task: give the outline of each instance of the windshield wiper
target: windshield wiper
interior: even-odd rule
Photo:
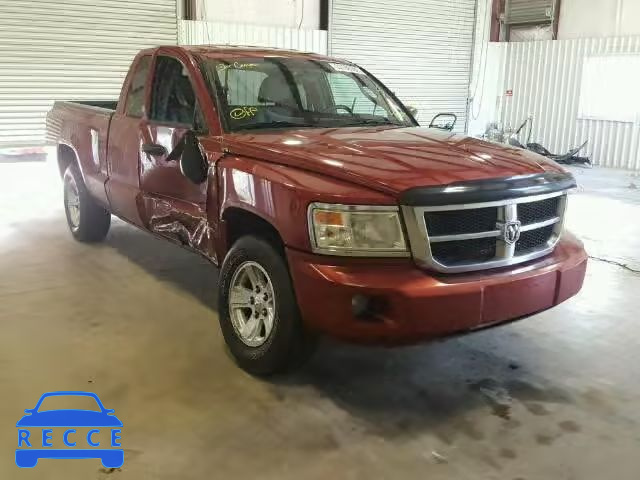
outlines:
[[[397,123],[393,122],[387,119],[362,119],[357,122],[343,124],[342,126],[348,126],[371,125],[391,125],[400,127],[404,125]]]
[[[319,127],[318,125],[306,123],[298,123],[286,121],[276,121],[272,122],[262,122],[244,125],[235,129],[238,130],[242,130],[263,129],[270,128],[307,127]]]

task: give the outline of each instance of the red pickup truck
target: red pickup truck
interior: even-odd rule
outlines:
[[[588,259],[580,241],[562,228],[568,193],[575,185],[572,175],[552,161],[524,150],[493,144],[451,132],[451,121],[437,128],[420,128],[411,111],[371,74],[351,63],[314,54],[257,48],[172,46],[145,50],[136,55],[118,102],[56,102],[47,119],[48,137],[57,147],[59,168],[64,182],[64,202],[69,229],[77,240],[91,242],[105,239],[112,214],[142,229],[196,251],[221,268],[219,284],[219,318],[223,336],[240,367],[259,375],[276,372],[300,362],[311,350],[319,333],[361,343],[405,344],[493,325],[548,309],[580,291]]]

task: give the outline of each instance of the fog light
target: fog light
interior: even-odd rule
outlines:
[[[371,313],[371,298],[361,294],[353,295],[351,302],[352,306],[352,311],[353,315],[360,318],[365,317]]]

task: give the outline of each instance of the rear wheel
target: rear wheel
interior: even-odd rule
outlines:
[[[77,165],[72,163],[67,169],[64,175],[63,181],[64,185],[64,205],[67,222],[71,232],[75,239],[84,242],[98,242],[104,239],[110,227],[110,213],[98,204],[94,200],[87,191],[81,175]]]
[[[220,324],[226,343],[239,366],[252,374],[267,375],[291,369],[303,363],[313,351],[315,346],[315,336],[306,329],[302,322],[285,259],[275,247],[264,240],[251,236],[244,236],[236,242],[226,257],[221,270],[219,294]]]

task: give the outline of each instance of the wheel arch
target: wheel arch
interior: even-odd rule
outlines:
[[[62,178],[67,169],[71,164],[77,164],[84,181],[84,176],[77,152],[73,147],[65,143],[59,143],[57,147],[57,161],[60,177]]]
[[[225,254],[240,237],[247,235],[254,235],[267,241],[281,251],[284,251],[285,242],[280,232],[273,223],[254,211],[238,206],[229,206],[224,211],[222,215],[222,221],[224,226],[221,246]]]

